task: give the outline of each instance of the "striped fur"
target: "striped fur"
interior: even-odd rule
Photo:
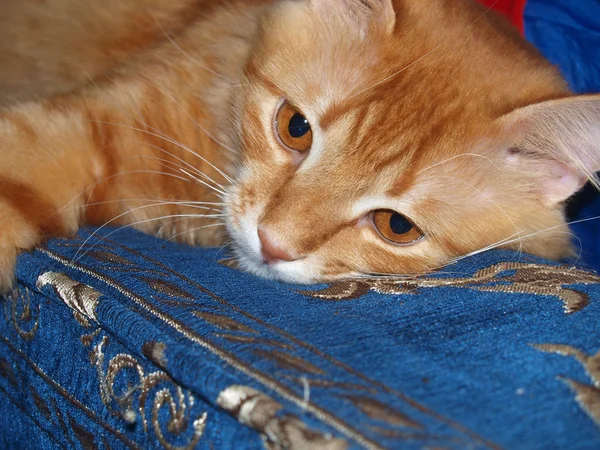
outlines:
[[[10,284],[15,257],[50,236],[74,233],[82,223],[132,225],[142,231],[199,245],[220,245],[229,238],[242,266],[258,275],[295,282],[311,282],[374,273],[422,273],[441,267],[461,257],[498,245],[557,259],[572,252],[563,204],[598,167],[598,98],[574,99],[557,72],[498,18],[468,0],[291,0],[107,2],[115,14],[94,15],[101,6],[96,0],[86,0],[84,9],[77,9],[84,24],[99,16],[95,29],[69,31],[64,23],[47,23],[40,19],[63,2],[73,5],[75,0],[49,0],[40,5],[15,0],[8,25],[33,42],[42,32],[53,36],[54,47],[40,46],[0,59],[0,91],[13,100],[41,98],[8,106],[0,114],[0,269],[2,287]],[[306,115],[313,129],[314,143],[306,159],[297,159],[279,145],[272,130],[275,107],[285,97]],[[426,238],[409,247],[394,246],[380,237],[367,217],[374,209],[393,209],[413,219]],[[293,255],[295,260],[264,264],[257,227],[267,230],[272,245]],[[583,135],[587,146],[583,155],[577,141]],[[30,82],[16,75],[24,66]],[[580,127],[579,138],[566,131]],[[38,71],[26,69],[33,58]],[[41,31],[22,25],[36,22]],[[64,48],[76,49],[65,56]]]

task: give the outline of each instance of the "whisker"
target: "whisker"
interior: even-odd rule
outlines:
[[[199,182],[204,185],[211,190],[217,192],[221,194],[226,195],[221,185],[215,182],[208,176],[200,172],[200,174],[214,183],[216,187],[206,183],[200,180],[195,176],[186,171],[186,169],[175,163],[165,159],[149,156],[145,156],[142,155],[138,156],[134,156],[121,159],[123,160],[128,159],[143,158],[161,161],[162,162],[173,165],[181,172],[185,174],[193,180]],[[170,167],[164,167],[167,169],[175,170],[174,168]],[[187,182],[192,180],[184,179]],[[104,181],[111,178],[110,177],[103,180]],[[129,171],[127,174],[131,173],[133,172]]]
[[[215,255],[215,258],[218,258],[219,254],[226,248],[230,246],[233,242],[232,238],[228,240],[227,239],[219,249]]]
[[[515,232],[512,236],[517,236],[517,239],[520,239],[521,233],[513,219],[510,216],[498,203],[489,196],[476,187],[462,180],[454,180],[458,181],[474,190],[495,206],[508,220],[511,224]],[[517,253],[521,252],[523,245],[522,239],[520,243]],[[454,179],[449,177],[441,177],[439,178]]]
[[[216,76],[226,81],[230,84],[234,83],[233,81],[223,75],[216,72],[192,57],[179,46],[170,36],[164,29],[159,22],[151,10],[148,10],[150,14],[151,14],[157,25],[161,30],[173,46],[192,62],[202,68],[206,70]]]
[[[107,226],[111,223],[130,213],[144,209],[151,208],[151,207],[162,206],[159,204],[152,204],[150,205],[145,205],[131,209],[125,212],[120,214],[106,222],[95,230],[82,244],[79,249],[74,256],[73,261],[77,257],[82,248],[86,245],[89,240],[93,237],[101,230]],[[224,217],[224,214],[218,214],[205,216],[201,215],[185,215],[177,214],[179,215],[168,216],[150,219],[148,221],[156,220],[160,220],[161,218],[180,217],[209,218]],[[135,224],[129,224],[124,227],[132,226],[140,224],[139,222]],[[145,221],[140,223],[146,223]]]
[[[355,278],[361,279],[365,279],[386,280],[392,281],[396,280],[401,281],[408,281],[430,275],[446,275],[455,276],[459,275],[465,277],[469,277],[473,274],[469,272],[457,271],[436,271],[434,272],[430,272],[414,274],[394,274],[379,272],[371,272],[358,274]]]
[[[178,176],[174,174],[170,174],[165,172],[145,170],[134,170],[120,173],[106,177],[100,180],[92,186],[85,189],[79,193],[70,200],[57,211],[52,214],[58,214],[64,211],[75,209],[84,208],[93,203],[88,202],[90,200],[94,190],[98,185],[115,178],[135,173],[150,173],[164,175],[172,177],[177,178],[186,182],[191,182],[195,179],[190,179]],[[88,200],[84,204],[76,206],[71,208],[67,208],[71,203],[84,194],[89,189],[91,190],[88,196]],[[209,186],[215,193],[216,191],[218,197],[222,198],[221,191]]]
[[[167,151],[166,150],[154,145],[148,144],[149,146],[165,153],[181,161],[189,167],[193,171],[199,176],[200,176],[211,182],[216,186],[220,188],[225,189],[225,187],[203,172],[199,169],[188,163],[186,161]],[[183,169],[185,168],[179,165],[178,166],[179,169]]]
[[[159,229],[156,231],[155,236],[160,239],[163,232],[165,227],[184,221],[188,220],[188,218],[178,218],[165,223],[161,227],[160,225]]]
[[[190,233],[203,229],[215,227],[220,226],[225,226],[225,223],[214,223],[216,224],[211,224],[194,228],[178,233],[167,239],[165,241],[170,242],[180,236],[184,234]]]
[[[206,174],[196,167],[181,158],[178,157],[172,153],[158,146],[152,144],[148,144],[144,143],[150,147],[162,152],[178,160],[184,164],[197,174],[202,177],[214,184],[217,188],[225,189],[225,187]],[[178,170],[186,168],[172,161],[162,158],[152,156],[144,155],[137,155],[119,159],[119,161],[130,159],[142,158],[151,159],[164,162],[175,166]],[[133,142],[142,143],[142,141],[136,140],[132,140]],[[212,189],[212,186],[209,187]]]
[[[231,152],[237,154],[238,152],[234,149],[228,146],[219,140],[195,119],[184,109],[182,107],[181,111],[189,117],[201,131],[203,131],[209,138],[222,147]],[[164,90],[164,88],[156,83],[153,85],[158,88],[162,92],[170,98],[173,102],[177,103],[177,101],[173,94]],[[228,181],[232,182],[232,179],[226,178]]]
[[[103,240],[116,233],[124,229],[151,222],[171,218],[187,217],[196,218],[206,218],[219,217],[216,215],[205,215],[207,216],[199,215],[167,215],[143,220],[124,225],[114,230],[103,236],[99,236],[99,240]],[[89,240],[92,237],[103,227],[107,224],[95,230],[84,242],[76,253],[72,260],[72,261],[76,261],[79,253]],[[89,248],[84,251],[79,258],[79,259],[83,257],[97,245],[93,243]]]
[[[520,239],[525,239],[534,237],[540,234],[551,232],[555,234],[567,234],[578,239],[572,232],[553,231],[563,227],[562,224],[531,233],[527,235],[521,236],[517,239],[512,239],[514,235],[475,251],[464,255],[454,260],[455,263],[463,259],[500,247],[500,246],[510,244]],[[574,225],[600,219],[599,215],[594,217],[569,222],[567,225]]]
[[[426,53],[402,69],[368,87],[363,89],[349,97],[349,99],[355,98],[355,97],[384,83],[406,71],[430,55],[442,46],[445,42],[442,42]]]
[[[166,172],[150,170],[131,170],[133,171],[129,171],[116,174],[103,180],[103,181],[120,176],[132,174],[137,173],[146,173],[162,175],[167,176],[178,179],[187,182],[193,181],[188,178],[186,178],[173,174],[168,173]]]
[[[583,254],[583,243],[581,239],[574,234],[572,234],[572,237],[576,239],[578,241],[579,245],[579,250],[577,258],[573,263],[571,268],[575,268],[581,259]]]
[[[447,42],[442,42],[436,46],[414,61],[410,64],[406,66],[402,69],[364,89],[356,93],[349,97],[349,100],[357,96],[366,91],[374,88],[386,82],[395,77],[414,66],[421,61],[436,51]],[[476,23],[488,14],[496,5],[500,0],[496,0],[480,17],[473,21],[473,24]]]
[[[186,171],[185,169],[181,168],[180,171],[199,183],[225,196],[227,193],[223,190],[219,188],[216,188],[210,185],[204,181]]]
[[[437,167],[446,163],[465,156],[478,157],[486,160],[496,168],[502,170],[494,161],[487,157],[483,155],[471,153],[464,153],[459,155],[456,155],[438,163],[432,165],[416,173],[418,175],[431,169]]]
[[[202,160],[208,164],[227,180],[228,182],[233,183],[233,180],[227,175],[207,160],[174,139],[168,136],[160,130],[151,126],[142,120],[124,112],[133,120],[154,131],[159,134],[154,135],[146,130],[133,127],[123,124],[112,123],[112,125],[123,126],[138,131],[143,132],[168,141],[184,149]],[[184,111],[196,124],[200,129],[204,132],[214,141],[228,150],[237,153],[232,149],[226,146],[217,139],[206,129],[200,125],[197,121],[193,119],[191,115],[184,110]],[[194,168],[199,173],[211,180],[216,184],[216,182],[196,168],[182,159],[163,149],[154,145],[148,144],[149,146],[167,153],[187,165]],[[86,73],[91,82],[99,89],[97,83]],[[172,95],[169,95],[173,101],[176,101]],[[162,90],[158,84],[154,83],[158,88]],[[93,121],[91,122],[103,123],[99,121]],[[124,108],[120,108],[122,112]]]
[[[157,206],[172,205],[195,209],[208,210],[206,211],[222,212],[222,209],[212,206],[217,206],[220,204],[215,204],[207,203],[206,205],[202,205],[200,201],[195,204],[188,202],[184,202],[164,200],[165,201],[154,199],[116,199],[114,200],[103,201],[97,202],[93,202],[86,204],[72,207],[64,210],[65,211],[80,209],[89,207],[90,206],[97,206],[116,203],[139,202],[159,202],[157,203],[153,203],[152,206]]]
[[[127,128],[136,131],[144,133],[164,140],[171,143],[184,150],[192,154],[209,165],[228,181],[233,182],[230,177],[221,170],[214,165],[209,161],[192,150],[179,142],[166,136],[155,133],[150,132],[146,130],[128,125],[105,121],[90,120],[90,122],[105,124],[114,126]]]

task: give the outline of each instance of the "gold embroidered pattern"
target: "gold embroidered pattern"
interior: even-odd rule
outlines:
[[[346,395],[345,398],[349,400],[355,407],[374,419],[385,422],[392,426],[422,429],[424,427],[404,414],[374,399],[365,396],[357,395]]]
[[[10,305],[10,315],[13,326],[21,338],[28,340],[32,340],[37,332],[39,324],[39,306],[38,304],[37,313],[35,320],[32,314],[31,302],[31,298],[29,289],[18,288],[5,297],[7,301],[7,305]],[[10,317],[7,313],[5,317]]]
[[[36,286],[39,289],[50,284],[54,289],[57,295],[73,310],[81,314],[87,318],[97,322],[95,310],[101,293],[91,287],[75,281],[63,274],[55,272],[47,272],[39,276]]]
[[[86,274],[117,290],[130,301],[169,326],[191,345],[198,345],[266,387],[276,392],[282,398],[295,404],[324,423],[366,448],[382,448],[374,437],[356,428],[369,422],[385,424],[363,412],[360,423],[348,423],[333,411],[310,399],[311,386],[320,390],[336,389],[335,395],[342,398],[346,389],[351,396],[359,391],[366,396],[378,396],[382,402],[388,396],[393,399],[394,409],[408,417],[415,415],[427,415],[443,427],[447,427],[460,435],[461,448],[473,444],[479,448],[500,448],[495,444],[448,418],[442,416],[404,394],[389,387],[382,383],[367,376],[287,332],[241,309],[207,288],[140,252],[120,245],[121,250],[128,252],[132,259],[137,258],[144,261],[136,271],[133,265],[124,269],[126,273],[147,273],[164,271],[163,285],[173,283],[173,279],[197,300],[191,302],[185,298],[178,299],[156,291],[152,285],[145,283],[156,295],[140,296],[114,278],[46,249],[39,250],[67,267]],[[235,342],[237,346],[252,352],[256,350],[285,352],[294,358],[281,358],[279,354],[269,357],[279,369],[275,374],[259,370],[244,357],[221,344],[226,340]],[[198,333],[179,318],[172,315],[169,310],[175,304],[179,307],[184,306],[189,312],[213,327],[213,333]],[[429,441],[431,437],[444,441],[455,442],[451,435],[435,436],[427,430],[419,430],[414,432],[406,431],[407,439]],[[331,382],[331,369],[342,370],[352,378],[352,382],[344,383]],[[303,363],[308,362],[305,351],[317,356],[306,367]],[[398,433],[398,439],[405,439],[405,434]],[[81,243],[72,243],[78,251]],[[158,349],[157,357],[165,354]],[[344,403],[350,405],[350,400],[343,399]],[[153,350],[149,347],[146,352],[152,354]],[[364,411],[357,407],[357,413]],[[385,433],[391,432],[387,427]],[[283,415],[283,409],[278,414]]]
[[[348,443],[342,439],[318,433],[307,428],[305,424],[295,416],[289,414],[277,416],[278,412],[284,408],[281,404],[264,394],[249,387],[234,385],[221,392],[217,399],[217,404],[237,418],[239,422],[261,433],[266,448],[270,450],[308,450],[312,449],[333,450],[344,450],[348,447]]]
[[[575,358],[584,368],[586,372],[593,382],[593,386],[570,379],[566,378],[562,379],[576,394],[576,400],[592,419],[600,426],[600,351],[591,356],[573,347],[567,345],[551,344],[541,344],[534,346],[543,352],[558,354],[564,356],[569,356]]]
[[[194,399],[191,393],[186,393],[166,373],[159,370],[146,375],[143,367],[133,356],[126,354],[119,354],[110,359],[105,368],[105,358],[104,349],[108,342],[106,335],[99,344],[95,346],[91,356],[93,365],[97,368],[100,384],[100,394],[103,402],[111,413],[130,423],[135,423],[139,417],[146,433],[148,432],[148,421],[146,410],[148,399],[153,396],[151,424],[158,439],[162,446],[169,450],[181,450],[195,448],[204,433],[208,417],[206,412],[192,422],[192,435],[186,446],[176,446],[168,442],[163,432],[159,418],[159,412],[166,406],[170,414],[170,419],[167,424],[169,434],[180,435],[188,431],[190,417],[187,409],[194,404]],[[127,391],[119,394],[115,388],[117,377],[125,371],[137,373],[137,384],[129,387]],[[118,410],[113,407],[116,403]],[[139,392],[139,396],[133,395]]]
[[[301,294],[315,298],[333,301],[351,300],[362,297],[371,291],[383,294],[414,294],[423,289],[446,287],[464,288],[484,292],[495,292],[537,295],[556,297],[564,303],[565,313],[570,314],[584,309],[589,303],[589,298],[586,293],[573,288],[564,287],[575,284],[591,284],[600,283],[600,276],[594,273],[569,267],[511,262],[502,262],[477,271],[472,277],[464,278],[417,277],[389,278],[358,280],[351,280],[334,284],[325,289],[317,291],[299,291]]]

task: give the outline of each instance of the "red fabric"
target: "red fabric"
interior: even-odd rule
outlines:
[[[524,31],[524,13],[526,2],[528,0],[478,0],[486,6],[490,7],[507,17],[519,30],[523,35]]]

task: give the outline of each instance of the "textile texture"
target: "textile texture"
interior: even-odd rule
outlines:
[[[600,275],[586,267],[599,267],[598,222],[589,220],[574,228],[585,247],[580,260],[562,264],[508,251],[493,251],[464,260],[432,276],[421,278],[357,280],[318,286],[294,286],[263,280],[230,268],[223,251],[175,245],[131,230],[83,229],[75,239],[57,239],[18,259],[16,290],[0,300],[0,449],[102,448],[229,449],[499,449],[600,449],[600,336],[597,326],[600,309]],[[597,91],[600,12],[593,16],[596,0],[572,2],[529,0],[525,13],[525,34],[562,69],[577,91]],[[591,217],[600,211],[597,196],[592,191],[582,194],[570,209],[575,218]]]

